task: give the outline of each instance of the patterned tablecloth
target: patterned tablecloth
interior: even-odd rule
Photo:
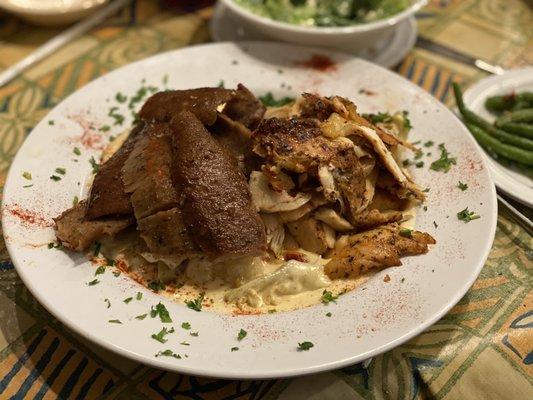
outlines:
[[[71,332],[49,314],[31,295],[18,278],[3,245],[0,250],[0,398],[63,399],[297,399],[533,399],[533,303],[531,271],[533,264],[532,238],[501,212],[494,243],[489,258],[478,279],[465,297],[440,321],[410,342],[373,359],[369,365],[358,364],[336,371],[295,379],[263,381],[229,381],[198,378],[152,369],[103,350]],[[212,12],[206,1],[171,1],[139,0],[134,8],[126,10],[67,46],[0,90],[0,187],[4,184],[10,162],[32,127],[54,106],[69,94],[96,77],[127,63],[164,51],[210,40],[207,25]],[[466,53],[509,68],[533,64],[533,4],[527,0],[433,0],[418,16],[421,35]],[[443,101],[447,101],[452,78],[468,84],[484,76],[480,71],[416,47],[396,69]],[[8,67],[60,31],[29,26],[8,15],[0,14],[0,70]]]

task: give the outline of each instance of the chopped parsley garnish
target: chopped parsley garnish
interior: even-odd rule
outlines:
[[[422,192],[426,193],[430,191],[430,190],[429,186],[427,189],[426,187],[423,191],[422,189]]]
[[[104,274],[106,269],[105,266],[100,266],[96,269],[95,274],[95,276],[102,274]]]
[[[172,322],[172,320],[167,309],[166,308],[160,301],[155,307],[156,308],[151,307],[150,316],[154,319],[158,314],[162,323],[168,323]]]
[[[62,245],[58,243],[48,243],[47,247],[49,248],[47,249],[54,249],[52,248],[58,249],[62,247]]]
[[[100,130],[98,131],[105,132],[106,132],[110,130],[111,129],[109,125],[104,125],[98,129]]]
[[[145,313],[146,314],[142,314],[135,317],[135,319],[142,320],[144,320],[146,318],[147,314]]]
[[[75,206],[79,203],[79,199],[78,196],[74,196],[73,198],[72,205]]]
[[[114,271],[113,273],[114,277],[117,277],[121,275],[121,271]]]
[[[117,319],[113,319],[108,321],[110,323],[121,324],[123,323],[119,320]]]
[[[88,283],[87,285],[89,286],[93,286],[100,283],[101,282],[97,279],[95,279],[89,282]]]
[[[177,359],[181,359],[182,357],[178,354],[174,353],[172,350],[168,349],[167,350],[161,351],[155,354],[155,357],[165,356],[168,357],[172,357]]]
[[[152,86],[145,86],[145,81],[144,79],[141,83],[142,85],[132,97],[131,95],[128,105],[129,110],[133,110],[138,103],[142,102],[142,101],[147,94],[156,92],[158,90],[156,87]],[[135,114],[134,112],[134,116],[135,118]]]
[[[460,181],[458,181],[458,183],[457,187],[462,191],[464,191],[468,189],[468,184],[464,183],[463,183]]]
[[[240,331],[238,333],[237,339],[240,341],[246,337],[247,335],[247,331],[246,331],[242,329],[240,329]]]
[[[411,121],[410,120],[408,116],[409,116],[409,112],[405,110],[403,112],[402,110],[403,122],[403,126],[405,130],[410,130],[412,127]]]
[[[106,265],[109,266],[114,266],[115,264],[115,260],[108,258],[106,258],[105,261],[106,261]]]
[[[270,314],[275,313],[278,311],[275,309],[269,309],[268,312]]]
[[[423,206],[423,210],[426,211],[428,210],[428,207],[427,206]]]
[[[148,284],[148,288],[156,292],[163,290],[166,288],[166,285],[160,281],[159,280],[157,281],[152,281]]]
[[[329,312],[325,314],[327,317],[331,317],[333,315],[331,314],[333,313]]]
[[[430,169],[436,171],[442,171],[446,173],[450,170],[452,165],[456,165],[457,161],[456,162],[456,157],[450,157],[450,154],[445,147],[444,143],[437,145],[441,151],[441,154],[439,159],[431,163]]]
[[[411,238],[412,236],[412,230],[407,228],[401,228],[399,232],[400,236],[402,236],[407,238]]]
[[[275,99],[272,93],[268,92],[264,95],[259,97],[260,101],[262,102],[264,106],[269,107],[279,107],[291,103],[295,100],[293,97],[288,97],[288,96],[280,98],[281,99]]]
[[[434,145],[434,142],[430,140],[424,143],[424,147],[430,147]]]
[[[53,124],[54,126],[55,122],[54,120],[50,120],[49,119],[48,124],[52,126]]]
[[[55,172],[61,175],[65,175],[66,173],[66,169],[61,167],[59,167],[55,169]]]
[[[141,292],[137,292],[136,296],[136,300],[141,300],[143,295],[143,293]]]
[[[405,279],[405,277],[401,278],[401,283],[404,283]]]
[[[390,122],[392,121],[392,117],[389,113],[385,112],[386,113],[379,112],[376,114],[363,114],[363,117],[368,120],[373,124],[381,123],[386,122]]]
[[[60,181],[61,179],[61,177],[55,175],[51,175],[53,176],[50,176],[50,179],[54,181]]]
[[[164,337],[168,334],[174,332],[174,328],[172,328],[169,330],[168,331],[166,327],[164,327],[156,334],[152,334],[151,337],[155,340],[159,341],[161,343],[166,343],[167,341],[168,340]]]
[[[423,157],[424,154],[423,151],[417,150],[419,151],[416,151],[414,158],[416,160],[417,160]]]
[[[410,165],[411,163],[412,162],[408,159],[406,159],[402,161],[402,165],[406,167]]]
[[[28,184],[30,185],[24,185],[23,188],[28,188],[33,187],[33,184]]]
[[[32,180],[32,176],[30,172],[25,171],[25,172],[22,173],[23,178],[25,178],[27,180]]]
[[[418,168],[420,168],[424,166],[424,161],[419,161],[414,165]]]
[[[436,229],[438,226],[438,224],[434,221],[433,220],[433,224]]]
[[[163,77],[162,82],[165,86],[166,85],[168,84],[168,80],[169,78],[168,74],[165,74]]]
[[[99,163],[95,160],[94,156],[91,156],[90,160],[89,158],[89,162],[91,165],[92,169],[92,173],[94,174],[98,173],[100,167]]]
[[[225,84],[224,80],[220,80],[218,85],[216,86],[219,88],[225,88]]]
[[[313,343],[308,341],[305,341],[301,343],[298,343],[298,351],[307,351],[313,347],[314,347],[314,345]]]
[[[231,350],[231,352],[238,351],[239,349],[239,347],[232,347]]]
[[[125,299],[122,301],[126,304],[127,304],[133,300],[133,297],[129,297]]]
[[[101,247],[101,243],[99,242],[95,242],[94,247],[94,249],[93,256],[96,257],[99,255]]]
[[[198,312],[200,312],[202,308],[202,303],[204,298],[204,294],[201,294],[199,297],[194,300],[190,300],[185,302],[185,303],[187,306],[189,308]]]
[[[185,341],[181,342],[180,341],[180,345],[189,346],[191,345],[187,342]]]
[[[111,306],[110,300],[106,298],[106,299],[103,300],[106,302],[107,305],[107,308],[110,308]]]
[[[81,154],[81,152],[79,148],[78,147],[74,147],[73,152],[76,155],[80,156]]]
[[[190,336],[197,337],[199,336],[199,332],[192,332],[191,331]]]
[[[478,219],[481,217],[472,211],[468,211],[468,207],[463,210],[457,213],[457,215],[458,219],[463,221],[466,223],[467,223],[473,220]]]
[[[331,291],[324,290],[322,294],[321,300],[323,304],[327,304],[331,302],[335,302],[336,304],[336,299],[338,299],[338,296],[334,296]]]
[[[183,322],[181,325],[182,328],[186,330],[190,330],[191,328],[191,324],[188,322]]]
[[[122,125],[125,119],[126,118],[122,115],[117,113],[118,109],[118,107],[114,106],[109,110],[108,115],[109,116],[114,119],[114,125]]]
[[[127,96],[126,96],[120,92],[118,92],[115,97],[115,100],[120,103],[125,103],[127,100]]]

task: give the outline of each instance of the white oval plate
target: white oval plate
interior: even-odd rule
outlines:
[[[73,330],[104,347],[143,363],[184,373],[229,378],[262,378],[285,377],[322,371],[349,365],[390,349],[415,336],[444,315],[465,293],[475,280],[489,253],[496,226],[495,190],[483,158],[473,140],[460,122],[447,108],[417,86],[391,72],[362,60],[337,53],[279,44],[253,42],[203,45],[165,53],[118,69],[96,80],[74,93],[55,108],[35,127],[13,162],[5,188],[2,212],[5,240],[16,269],[29,289],[48,310]],[[409,110],[414,127],[411,140],[444,142],[458,161],[448,174],[430,171],[427,166],[438,154],[436,146],[432,147],[433,156],[426,160],[426,167],[412,171],[416,180],[429,188],[427,210],[418,212],[417,227],[434,235],[438,243],[427,255],[404,258],[404,266],[381,271],[360,288],[340,297],[337,304],[318,305],[293,312],[243,316],[223,315],[207,311],[196,312],[144,289],[123,275],[116,278],[109,271],[99,277],[101,283],[92,287],[86,284],[94,278],[95,268],[80,255],[46,248],[54,238],[51,219],[70,206],[75,195],[82,196],[84,184],[92,174],[88,158],[99,155],[99,150],[82,146],[102,147],[109,135],[118,133],[124,128],[114,127],[111,132],[99,133],[97,127],[113,122],[107,115],[117,93],[132,95],[145,78],[147,85],[161,86],[166,75],[169,88],[189,88],[217,85],[223,79],[227,87],[242,82],[257,94],[273,91],[275,95],[295,94],[306,91],[346,96],[354,100],[362,112],[375,112],[379,110]],[[161,300],[168,308],[176,329],[164,345],[150,338],[164,324],[149,317],[141,321],[133,319]],[[328,54],[336,64],[328,73],[306,69],[298,65],[318,52]],[[457,219],[456,213],[467,206],[482,217],[467,224]],[[188,358],[154,357],[155,352],[170,349]],[[66,167],[66,174],[58,183],[49,178],[57,167]],[[138,290],[144,293],[142,300],[123,304],[123,299],[134,295]],[[313,341],[314,347],[308,351],[297,351],[298,342]],[[194,338],[180,326],[186,320],[200,336]],[[463,192],[456,188],[458,180],[469,184],[469,189]],[[237,341],[237,333],[242,328],[249,333],[243,341]],[[72,152],[75,145],[83,150],[79,158]],[[33,177],[30,182],[21,176],[27,170]],[[123,325],[107,323],[112,319],[121,319]],[[121,103],[118,108],[124,113],[128,106]],[[104,299],[109,299],[112,306],[108,309]],[[239,351],[230,352],[231,347],[239,347]],[[189,342],[190,346],[179,345],[183,341]],[[391,281],[383,281],[387,273]]]
[[[464,95],[464,101],[466,106],[475,112],[492,122],[496,118],[485,108],[484,103],[487,98],[491,96],[507,94],[512,92],[533,91],[533,67],[529,67],[521,69],[510,70],[501,75],[490,76],[478,82],[467,90]],[[533,179],[503,165],[498,162],[484,152],[494,180],[495,184],[506,193],[515,199],[530,207],[533,207]]]

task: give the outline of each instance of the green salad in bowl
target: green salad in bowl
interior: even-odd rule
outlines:
[[[232,0],[239,5],[256,14],[279,21],[302,26],[335,27],[348,26],[362,23],[366,23],[389,17],[406,9],[412,4],[411,0]]]

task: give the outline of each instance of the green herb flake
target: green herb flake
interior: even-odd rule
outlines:
[[[204,298],[204,294],[201,294],[199,297],[193,300],[186,301],[185,303],[187,306],[189,308],[195,311],[200,312],[202,308],[202,303]]]
[[[56,182],[61,180],[61,177],[54,175],[50,176],[50,178],[51,180],[56,181]]]
[[[191,328],[191,324],[188,322],[183,322],[181,325],[182,328],[186,330],[190,330]]]
[[[114,277],[117,277],[121,275],[121,271],[114,271],[113,273]]]
[[[141,292],[137,292],[136,296],[136,300],[138,301],[142,299],[143,295],[143,293]]]
[[[428,210],[428,207],[427,206],[423,206],[423,210],[426,211]]]
[[[276,313],[278,311],[275,309],[269,309],[268,312],[270,314]]]
[[[121,324],[123,323],[119,320],[117,319],[113,319],[108,321],[110,323]]]
[[[155,292],[159,292],[160,290],[164,290],[166,287],[166,285],[160,281],[158,280],[156,281],[152,281],[148,284],[148,288],[154,291]]]
[[[172,321],[168,311],[164,305],[160,301],[155,307],[154,309],[152,306],[150,313],[151,317],[154,318],[158,315],[159,315],[161,322],[166,323],[171,323]]]
[[[52,125],[51,126],[55,125],[55,121],[53,120],[49,120],[48,123],[48,125]]]
[[[422,192],[427,193],[430,191],[430,188],[424,188],[426,189],[422,190]]]
[[[264,106],[269,107],[280,107],[286,105],[295,101],[295,98],[286,96],[278,99],[275,99],[272,93],[268,92],[264,95],[259,97],[259,99],[263,104]]]
[[[106,298],[106,299],[103,300],[106,302],[108,310],[111,306],[111,304],[110,300]]]
[[[231,350],[231,352],[238,351],[239,349],[239,347],[232,347]]]
[[[166,74],[163,76],[162,83],[166,86],[168,84],[168,80],[169,78],[168,74]]]
[[[457,187],[462,191],[464,191],[468,189],[468,184],[464,183],[463,183],[460,181],[458,181],[458,183]]]
[[[95,276],[102,274],[104,274],[106,269],[105,266],[100,266],[96,269],[95,274]]]
[[[442,171],[446,173],[450,170],[452,165],[456,165],[457,162],[456,157],[450,157],[450,154],[445,147],[444,142],[438,145],[441,152],[440,158],[430,164],[430,169],[436,171]]]
[[[401,278],[401,283],[404,283],[405,281],[405,277]]]
[[[28,188],[33,187],[33,184],[28,184],[30,185],[24,185],[23,188]]]
[[[142,314],[135,317],[135,319],[140,320],[144,320],[148,314],[146,313],[144,314]]]
[[[474,212],[468,210],[468,207],[463,210],[457,213],[457,215],[458,219],[467,223],[473,220],[478,219],[481,217]]]
[[[120,92],[118,92],[115,97],[115,100],[120,103],[125,103],[127,100],[127,96],[126,96]]]
[[[298,351],[307,351],[313,347],[314,347],[314,345],[313,343],[308,341],[303,341],[305,342],[298,343]]]
[[[178,354],[174,353],[171,349],[167,349],[163,351],[159,351],[159,352],[155,354],[155,357],[165,356],[166,357],[172,357],[178,359],[182,359],[182,357]]]
[[[48,243],[47,247],[49,248],[47,249],[58,249],[62,248],[62,245],[58,243],[56,243],[50,242],[52,243]]]
[[[418,160],[423,157],[424,154],[423,151],[419,150],[415,152],[414,160]]]
[[[115,260],[109,258],[105,258],[106,264],[107,266],[111,266],[111,267],[115,265],[116,261],[115,263]]]
[[[75,206],[79,203],[79,199],[78,196],[74,196],[72,201],[72,205]]]
[[[246,331],[242,329],[240,329],[240,331],[238,333],[237,337],[238,341],[240,341],[246,337],[247,335],[247,331]]]
[[[164,327],[156,334],[152,334],[151,337],[152,338],[155,340],[160,342],[161,343],[166,343],[167,341],[168,340],[164,337],[168,334],[173,332],[173,330],[168,330],[166,329],[168,328]]]
[[[408,131],[408,130],[412,129],[412,125],[409,116],[409,112],[405,110],[403,112],[402,110],[403,121],[403,125],[404,129]]]
[[[190,332],[190,336],[197,337],[199,336],[199,332]]]
[[[407,228],[401,228],[399,232],[400,236],[402,236],[408,238],[412,238],[412,230]]]
[[[66,173],[66,169],[61,167],[59,167],[55,169],[55,172],[61,175],[65,175]]]
[[[98,173],[100,167],[99,163],[95,160],[94,156],[90,156],[92,157],[89,160],[89,162],[92,168],[92,173],[94,174]]]
[[[118,111],[118,107],[115,106],[111,108],[108,113],[108,116],[114,119],[114,125],[122,125],[125,119],[125,117],[117,112]]]
[[[425,148],[426,147],[430,147],[434,145],[434,142],[430,140],[428,141],[423,144]]]
[[[392,116],[388,113],[379,112],[376,114],[363,114],[363,117],[369,121],[373,124],[391,122],[392,120]]]
[[[414,165],[418,168],[422,168],[424,165],[424,161],[419,161]]]
[[[434,221],[433,220],[433,224],[435,228],[438,228],[438,224]]]
[[[185,341],[181,342],[180,341],[180,345],[189,346],[191,345],[187,342]]]
[[[409,166],[411,163],[412,162],[408,159],[406,159],[402,161],[402,165],[405,167]]]
[[[216,86],[219,88],[225,88],[225,84],[224,80],[220,80],[218,85]]]
[[[130,303],[133,299],[133,297],[129,297],[125,299],[122,301],[126,304]]]
[[[321,301],[324,304],[328,304],[331,302],[337,303],[336,302],[336,301],[338,298],[338,296],[334,296],[331,291],[324,290],[322,294]]]
[[[30,172],[25,171],[25,172],[22,173],[22,177],[26,179],[27,180],[32,180],[32,176]]]
[[[75,155],[80,156],[81,154],[81,152],[79,148],[78,147],[74,147],[73,152]]]
[[[103,132],[107,132],[111,129],[109,125],[103,125],[103,126],[99,128],[99,131]]]
[[[101,282],[97,279],[95,279],[89,282],[88,283],[87,285],[89,286],[93,286],[98,284]]]
[[[325,314],[327,317],[331,317],[333,315],[331,314],[333,313],[329,312]]]

